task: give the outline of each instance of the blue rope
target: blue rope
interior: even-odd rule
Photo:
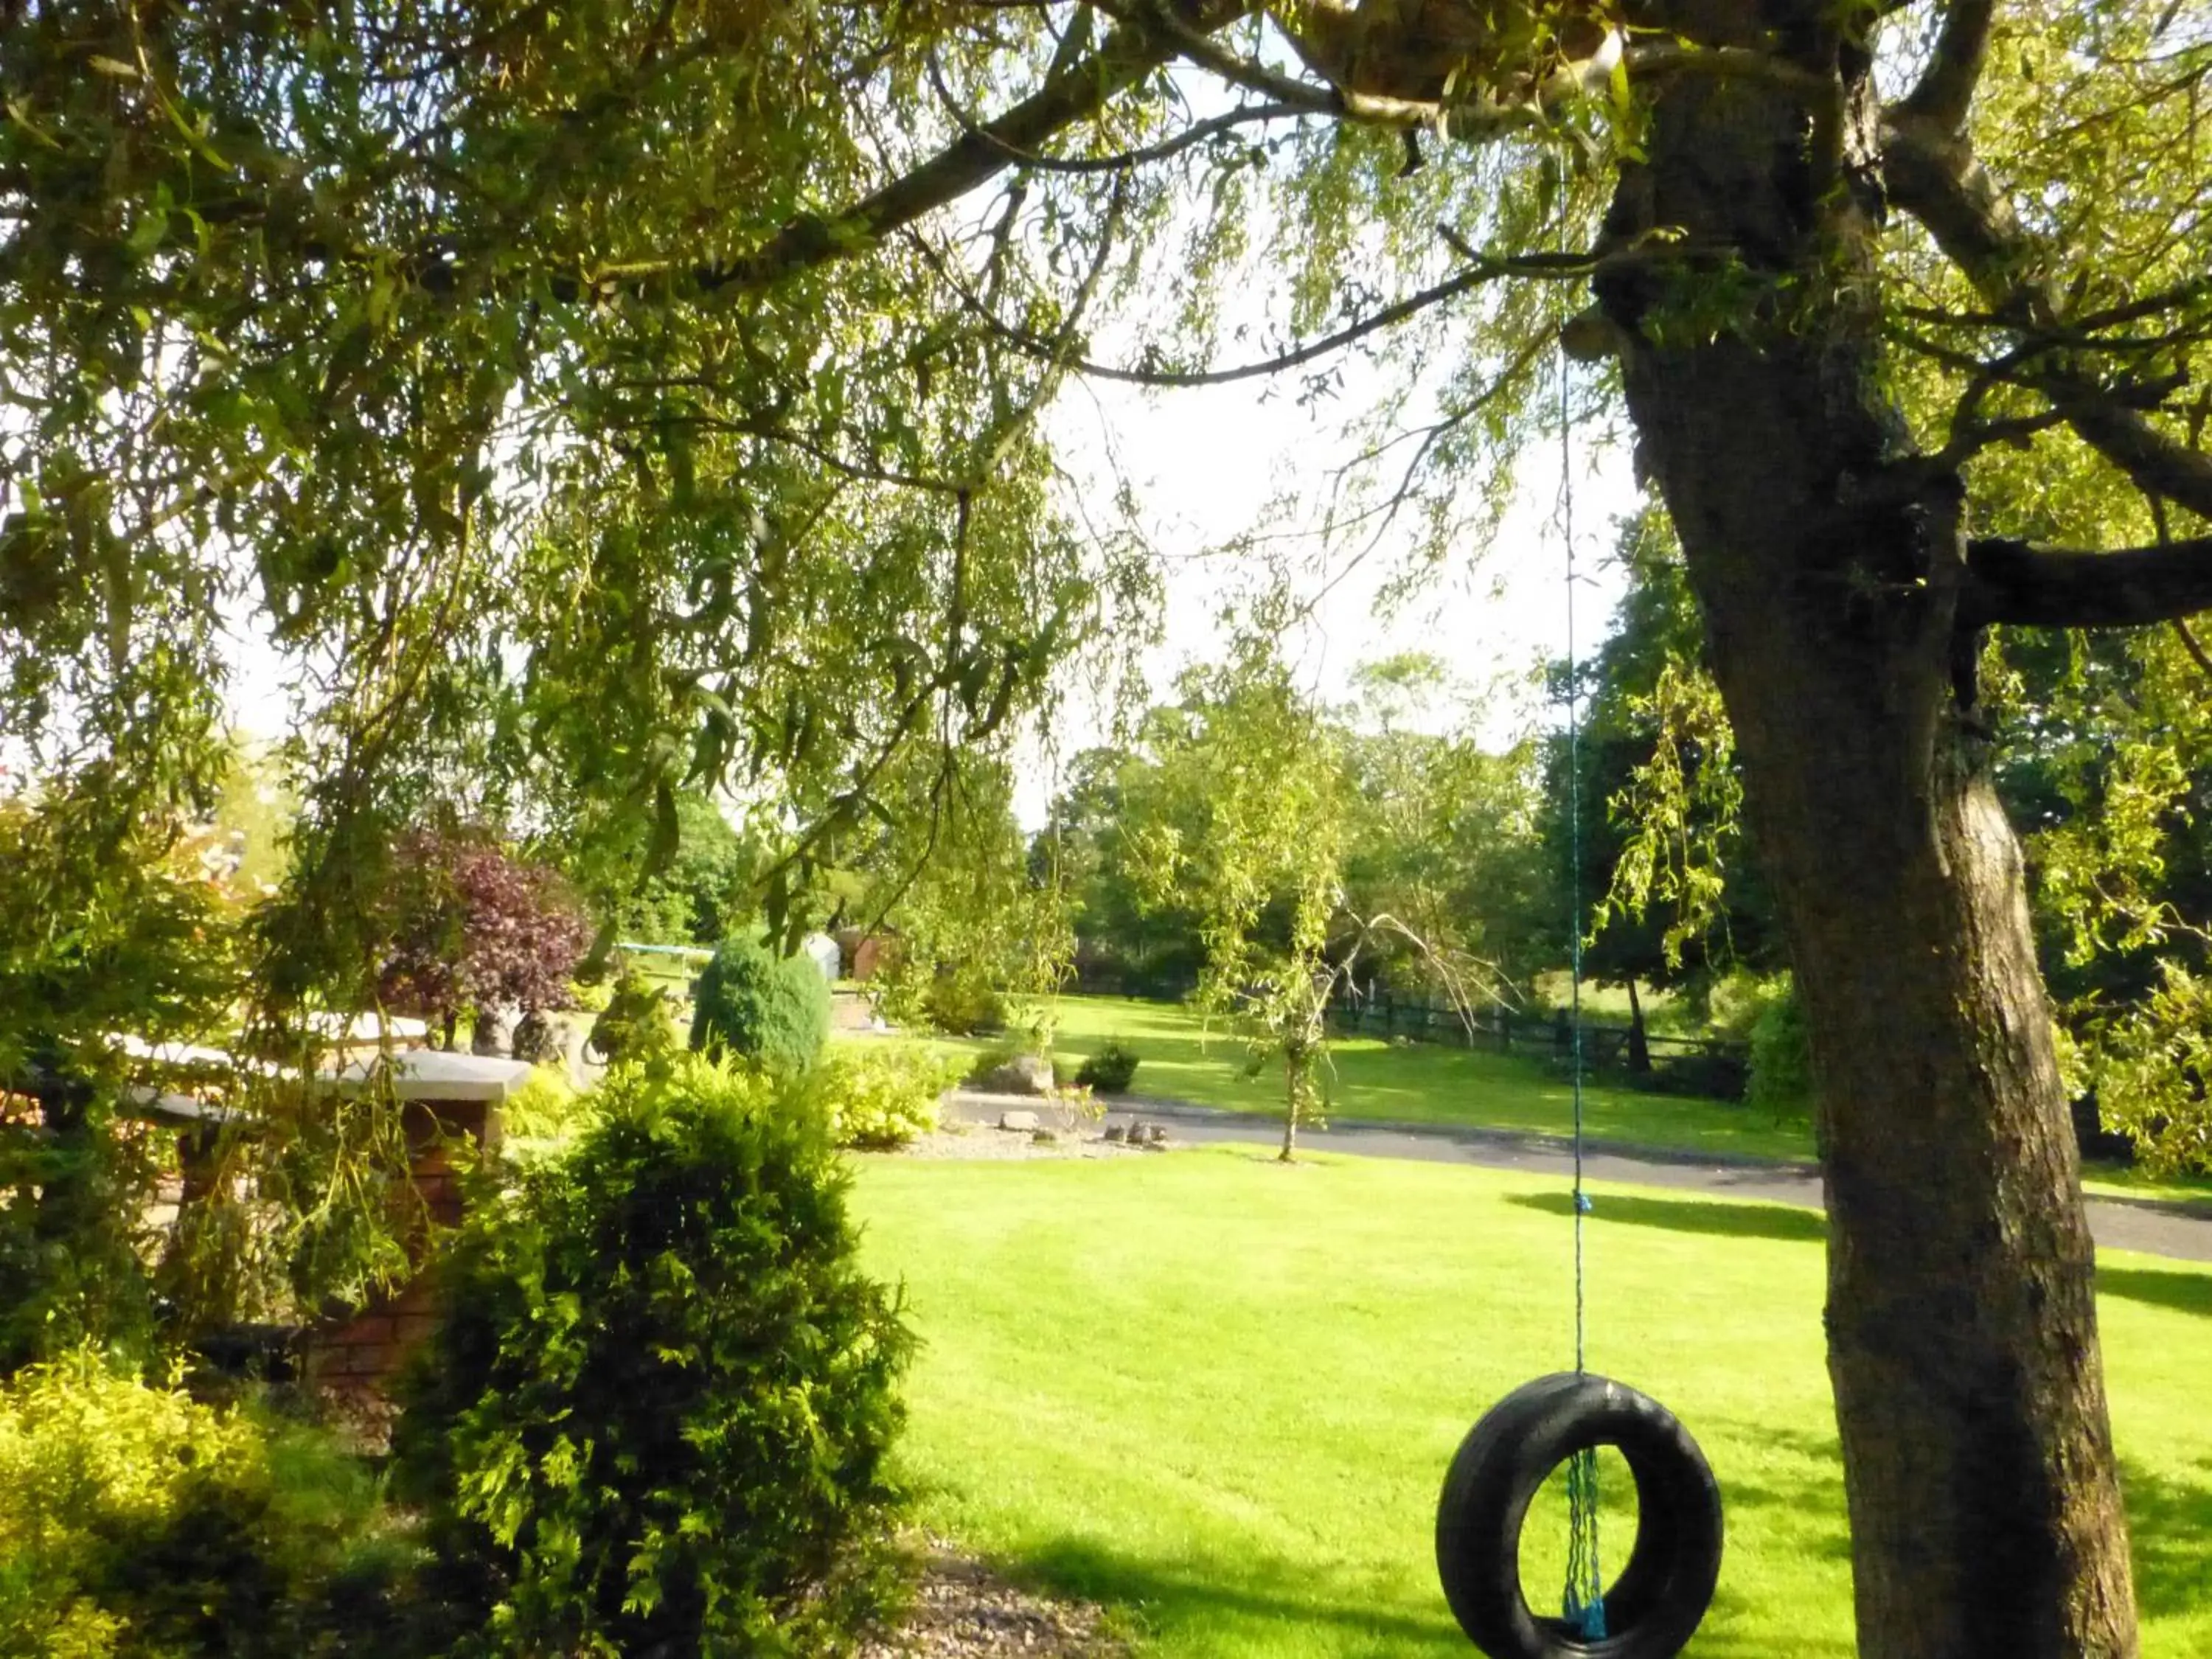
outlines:
[[[1574,1347],[1576,1373],[1586,1371],[1586,1296],[1583,1218],[1593,1207],[1584,1185],[1583,1082],[1584,1053],[1581,1001],[1583,946],[1579,742],[1579,686],[1575,627],[1575,559],[1568,367],[1563,347],[1559,358],[1559,414],[1561,469],[1559,513],[1565,550],[1567,695],[1570,769],[1571,1082],[1573,1146]],[[1575,1452],[1568,1463],[1570,1538],[1567,1577],[1562,1600],[1564,1621],[1584,1640],[1601,1640],[1607,1633],[1599,1548],[1597,1464],[1594,1449]]]

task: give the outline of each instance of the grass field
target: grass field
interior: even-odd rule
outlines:
[[[1439,1045],[1393,1045],[1376,1038],[1349,1038],[1331,1044],[1333,1067],[1326,1075],[1331,1119],[1492,1127],[1565,1136],[1572,1129],[1571,1091],[1545,1058],[1473,1052]],[[1121,999],[1071,996],[1060,999],[1056,1055],[1070,1070],[1110,1038],[1121,1041],[1141,1056],[1134,1091],[1233,1110],[1273,1113],[1280,1109],[1281,1067],[1273,1065],[1256,1079],[1245,1076],[1245,1048],[1234,1034],[1218,1027],[1209,1035],[1197,1013],[1182,1006]],[[1815,1155],[1808,1121],[1784,1120],[1741,1104],[1592,1085],[1584,1090],[1585,1132],[1595,1139],[1628,1146],[1730,1157],[1810,1161]],[[2212,1179],[2152,1180],[2130,1170],[2098,1167],[2088,1190],[2109,1195],[2177,1200],[2212,1200]],[[945,1040],[950,1046],[971,1053],[988,1046],[982,1042]]]
[[[1334,1041],[1323,1079],[1332,1120],[1481,1126],[1562,1135],[1572,1129],[1571,1091],[1541,1058],[1479,1053],[1439,1045],[1391,1044],[1381,1039],[1360,1037]],[[1255,1079],[1245,1076],[1246,1047],[1234,1033],[1218,1026],[1209,1034],[1197,1014],[1181,1006],[1118,999],[1069,996],[1060,999],[1055,1054],[1071,1068],[1109,1040],[1119,1040],[1141,1055],[1134,1091],[1235,1110],[1269,1113],[1280,1109],[1281,1066],[1273,1064]],[[1584,1089],[1585,1127],[1593,1137],[1646,1146],[1772,1158],[1808,1158],[1814,1155],[1808,1127],[1738,1105],[1701,1099],[1663,1097],[1594,1085]],[[958,1046],[973,1051],[986,1045],[970,1041]]]
[[[903,1279],[924,1348],[910,1382],[906,1468],[925,1491],[923,1519],[1034,1583],[1103,1601],[1159,1659],[1467,1659],[1434,1582],[1430,1532],[1437,1483],[1455,1443],[1488,1402],[1570,1358],[1569,1231],[1558,1186],[1504,1172],[1353,1158],[1279,1168],[1253,1150],[1224,1148],[1111,1163],[865,1160],[855,1194],[873,1270]],[[1714,1464],[1728,1504],[1729,1549],[1716,1608],[1689,1653],[1707,1659],[1844,1659],[1851,1652],[1841,1482],[1820,1346],[1821,1222],[1812,1212],[1650,1193],[1601,1191],[1589,1231],[1592,1367],[1652,1392],[1681,1415]],[[2117,1435],[2125,1471],[2148,1659],[2212,1654],[2212,1419],[2200,1407],[2212,1359],[2212,1270],[2116,1255],[2105,1264],[2104,1337]],[[1532,1521],[1524,1561],[1559,1530]],[[1607,1536],[1624,1547],[1627,1526],[1617,1512]]]

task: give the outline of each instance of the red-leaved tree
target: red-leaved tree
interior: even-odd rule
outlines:
[[[483,833],[419,830],[406,834],[394,848],[387,946],[379,973],[379,995],[387,1006],[438,1020],[449,1045],[462,1013],[471,1010],[509,1006],[531,1013],[566,1005],[572,974],[589,943],[590,926],[554,871],[514,858]]]

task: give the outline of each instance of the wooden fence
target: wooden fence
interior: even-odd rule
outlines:
[[[1538,1015],[1497,1006],[1468,1013],[1446,1000],[1378,991],[1344,998],[1332,1009],[1332,1023],[1338,1032],[1461,1047],[1485,1052],[1526,1054],[1569,1065],[1574,1054],[1575,1028],[1566,1009]],[[1656,1087],[1741,1098],[1748,1064],[1747,1043],[1646,1032],[1645,1047],[1650,1068],[1640,1071],[1633,1063],[1632,1026],[1584,1022],[1581,1025],[1583,1058],[1589,1069],[1635,1084],[1649,1079]]]

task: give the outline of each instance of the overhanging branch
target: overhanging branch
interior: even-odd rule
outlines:
[[[2028,233],[1961,138],[1901,106],[1890,112],[1884,125],[1885,176],[1892,199],[1920,222],[1997,317],[2010,319],[2024,336],[2057,336],[2066,327],[2062,308],[2052,292],[2045,252]],[[2096,380],[2082,362],[2083,351],[2055,349],[2029,356],[2007,377],[2044,395],[2080,436],[2148,495],[2172,501],[2203,517],[2212,518],[2212,456],[2172,438]]]
[[[2173,622],[2212,609],[2212,536],[2108,552],[2048,547],[2018,539],[1988,538],[1968,542],[1966,577],[1960,598],[1960,621],[1969,629],[1996,624],[2053,628],[2130,627]]]
[[[866,252],[890,234],[961,198],[1042,147],[1062,129],[1096,112],[1177,54],[1184,36],[1209,34],[1250,11],[1253,0],[1180,0],[1162,12],[1173,16],[1175,33],[1137,18],[1109,33],[1097,50],[1000,116],[966,131],[927,161],[836,216],[811,216],[794,221],[750,252],[695,273],[696,286],[708,293],[757,293],[799,270]]]

